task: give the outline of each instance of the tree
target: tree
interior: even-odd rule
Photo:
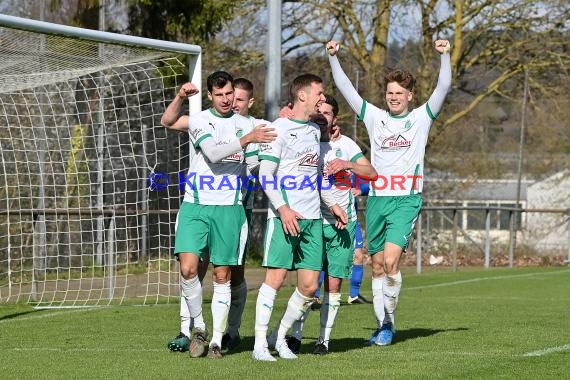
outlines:
[[[237,3],[231,0],[128,0],[129,29],[132,34],[140,36],[189,43],[198,44],[208,41],[220,30],[225,22],[233,16],[232,12]]]
[[[353,68],[358,70],[364,75],[362,81],[371,85],[362,88],[362,94],[369,99],[377,103],[383,98],[378,96],[381,86],[382,70],[386,63],[388,51],[388,38],[391,20],[391,6],[394,1],[390,0],[361,1],[355,0],[308,0],[306,1],[286,1],[284,6],[283,19],[283,28],[285,33],[283,42],[286,55],[293,55],[300,50],[324,53],[324,44],[331,39],[339,39],[342,43],[342,47],[350,57],[350,61],[355,63]]]
[[[316,46],[320,49],[327,39],[335,38],[340,39],[345,50],[371,80],[364,80],[373,90],[366,88],[363,93],[369,92],[371,101],[381,103],[384,95],[378,93],[378,88],[383,88],[381,69],[397,61],[389,55],[398,55],[397,51],[389,49],[390,39],[403,38],[403,43],[419,51],[411,56],[417,61],[412,67],[418,79],[420,101],[424,100],[434,85],[435,57],[433,42],[436,38],[448,38],[453,42],[452,61],[456,89],[473,94],[473,98],[467,107],[448,118],[445,124],[452,124],[469,113],[485,98],[500,91],[504,85],[525,69],[542,71],[556,67],[563,70],[568,68],[568,53],[567,48],[568,26],[564,23],[570,10],[565,0],[546,0],[539,3],[531,0],[431,0],[413,1],[391,0],[361,1],[355,0],[289,0],[290,6],[284,6],[285,54]],[[487,84],[473,92],[464,79],[473,76],[480,78],[481,70],[490,76]],[[404,31],[402,24],[401,19],[407,19]]]
[[[69,24],[85,28],[99,29],[99,9],[104,4],[106,11],[107,30],[118,32],[128,32],[133,35],[145,37],[186,43],[199,44],[206,42],[221,30],[224,22],[231,18],[236,2],[228,0],[187,0],[183,1],[169,0],[98,0],[75,0],[71,1],[53,0],[48,0],[52,19],[65,24]]]

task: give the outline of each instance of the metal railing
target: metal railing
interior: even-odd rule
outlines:
[[[481,249],[476,242],[471,239],[465,229],[461,228],[458,220],[460,211],[483,211],[485,215],[484,244],[482,249],[484,256],[484,267],[488,269],[491,259],[491,212],[508,212],[509,237],[508,241],[509,249],[509,267],[513,267],[514,255],[516,247],[516,242],[517,230],[524,230],[524,227],[518,226],[516,219],[522,220],[524,214],[536,213],[559,214],[568,216],[565,221],[566,222],[568,237],[566,244],[568,258],[565,262],[570,264],[570,209],[539,209],[493,206],[427,206],[422,208],[416,226],[416,261],[417,273],[421,273],[422,269],[423,223],[424,214],[431,212],[442,212],[446,211],[452,214],[451,221],[452,225],[451,232],[451,256],[453,271],[457,271],[458,234],[461,233],[476,246]]]

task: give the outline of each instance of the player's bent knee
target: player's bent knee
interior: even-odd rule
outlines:
[[[181,277],[187,280],[191,279],[197,276],[198,276],[198,268],[194,266],[182,266],[181,264],[180,269],[180,273]]]
[[[373,277],[379,277],[383,276],[385,271],[384,268],[384,264],[380,262],[373,261],[372,265],[372,269]]]
[[[189,280],[197,276],[198,274],[196,269],[192,268],[188,268],[184,269],[182,268],[181,267],[180,272],[181,277],[185,279],[185,280]]]
[[[385,273],[389,275],[393,275],[397,273],[399,270],[399,260],[395,259],[386,259],[386,261],[383,269]]]
[[[213,275],[213,281],[216,283],[221,284],[226,283],[230,280],[231,276],[231,272],[228,266],[218,266],[214,268]]]
[[[316,284],[308,286],[303,286],[301,283],[298,287],[299,291],[303,296],[308,297],[313,297],[317,290],[318,285]]]

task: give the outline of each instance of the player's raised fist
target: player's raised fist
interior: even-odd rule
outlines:
[[[329,55],[333,56],[338,52],[340,45],[337,41],[332,40],[326,43],[326,49]]]
[[[441,54],[447,53],[450,51],[451,47],[450,42],[447,40],[436,40],[435,43],[435,49]]]
[[[199,92],[198,88],[193,84],[189,82],[183,84],[179,90],[178,95],[179,96],[183,98],[189,97],[198,94]]]

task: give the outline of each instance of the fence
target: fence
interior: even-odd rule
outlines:
[[[434,244],[430,244],[430,236],[435,233],[444,236],[451,247],[450,254],[453,270],[457,270],[457,263],[458,243],[461,241],[465,242],[481,251],[484,256],[484,267],[488,268],[491,262],[492,252],[491,246],[493,241],[508,245],[508,266],[513,268],[517,241],[538,251],[542,250],[540,239],[533,238],[531,231],[534,227],[526,217],[531,214],[548,215],[554,215],[557,220],[552,227],[567,230],[566,237],[560,236],[556,243],[552,244],[548,251],[557,252],[567,252],[567,257],[566,263],[570,263],[570,209],[528,209],[508,207],[480,206],[428,206],[423,208],[417,223],[415,236],[416,262],[417,272],[422,273],[422,257],[425,247],[429,249],[434,247]],[[473,220],[477,217],[469,214],[473,213],[482,214],[484,222],[484,228],[480,228]],[[444,222],[436,226],[430,225],[430,220],[439,218]]]
[[[444,252],[449,255],[453,270],[457,270],[458,262],[457,256],[461,245],[468,250],[480,252],[483,258],[483,266],[488,269],[491,265],[493,251],[506,247],[508,254],[508,267],[514,267],[518,244],[519,248],[524,247],[545,254],[561,253],[567,256],[566,263],[570,263],[570,209],[530,209],[512,207],[490,206],[428,206],[423,207],[417,222],[409,251],[415,253],[418,274],[422,272],[422,259],[432,254],[440,254]],[[251,256],[261,255],[264,233],[266,209],[254,209],[254,216],[250,238]],[[531,214],[539,215],[536,219],[543,224],[551,215],[548,231],[556,230],[556,240],[546,243],[533,233],[536,224],[529,218]],[[361,202],[359,210],[359,218],[365,234],[365,202]]]

